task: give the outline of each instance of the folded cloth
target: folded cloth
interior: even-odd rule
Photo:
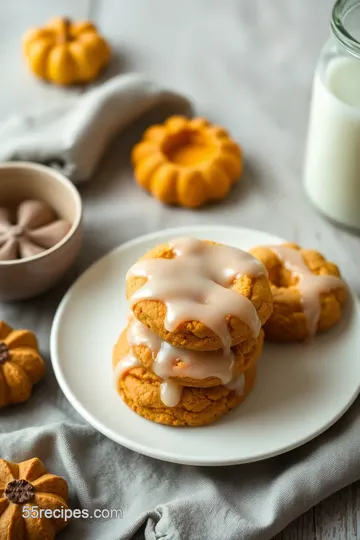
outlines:
[[[285,455],[257,463],[228,467],[193,467],[161,462],[135,453],[107,439],[83,422],[62,396],[54,381],[48,376],[47,384],[37,391],[37,396],[21,409],[12,408],[3,415],[0,430],[0,455],[15,462],[36,456],[42,459],[50,470],[65,477],[70,486],[70,507],[83,509],[83,518],[73,520],[64,533],[64,540],[131,540],[234,540],[268,540],[301,513],[335,491],[360,478],[360,455],[359,444],[360,422],[360,400],[356,402],[341,420],[324,434],[304,446]],[[92,515],[97,508],[109,510],[102,519],[85,519],[85,511]]]
[[[0,161],[10,161],[15,160],[40,162],[58,168],[76,184],[90,178],[110,140],[124,128],[153,107],[163,104],[170,105],[174,113],[191,113],[191,107],[189,101],[181,95],[164,89],[136,73],[118,76],[95,88],[77,99],[72,103],[23,115],[17,115],[6,120],[0,126]]]

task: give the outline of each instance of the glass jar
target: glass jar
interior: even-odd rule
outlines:
[[[333,8],[331,24],[331,37],[324,46],[315,72],[309,122],[304,174],[305,189],[310,199],[318,209],[330,218],[346,226],[360,228],[360,0],[338,0]]]

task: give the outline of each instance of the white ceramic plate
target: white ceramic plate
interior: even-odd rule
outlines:
[[[125,297],[125,272],[147,250],[159,243],[181,236],[190,236],[222,242],[245,249],[260,244],[276,244],[283,240],[260,231],[218,226],[203,226],[167,230],[142,237],[123,245],[97,262],[83,274],[64,297],[55,316],[51,337],[51,350],[53,366],[59,383],[65,395],[79,413],[100,432],[122,445],[149,456],[172,462],[195,465],[227,465],[256,461],[288,451],[308,441],[327,429],[347,410],[357,396],[360,386],[360,313],[357,299],[352,295],[348,310],[342,322],[329,333],[317,337],[309,344],[274,345],[267,343],[259,365],[258,377],[254,390],[244,403],[212,425],[198,428],[177,428],[158,425],[139,417],[124,404],[114,388],[111,365],[112,348],[126,322],[127,304]]]

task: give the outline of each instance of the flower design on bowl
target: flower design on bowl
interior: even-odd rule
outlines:
[[[16,209],[15,214],[7,207],[0,207],[0,261],[9,261],[19,259],[24,259],[35,256],[42,253],[51,248],[60,242],[70,230],[71,226],[67,221],[58,218],[56,214],[52,208],[44,202],[35,200],[27,200],[20,203]]]

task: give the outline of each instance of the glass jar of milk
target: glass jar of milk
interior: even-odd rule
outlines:
[[[338,0],[333,9],[331,24],[331,36],[323,49],[315,72],[305,163],[304,180],[307,194],[316,207],[331,219],[347,226],[360,228],[360,0]]]

